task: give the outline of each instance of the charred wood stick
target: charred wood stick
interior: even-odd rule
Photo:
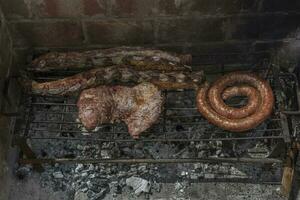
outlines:
[[[37,58],[32,61],[32,66],[31,70],[36,71],[48,71],[60,69],[72,69],[76,68],[82,69],[86,68],[103,67],[115,65],[119,65],[126,64],[132,66],[133,69],[138,70],[150,70],[173,71],[183,71],[190,70],[190,67],[184,65],[191,63],[191,55],[179,55],[172,53],[165,52],[160,50],[151,49],[147,49],[139,47],[120,47],[118,48],[102,49],[86,51],[82,52],[51,52],[41,56]]]
[[[127,85],[131,83],[137,84],[143,82],[150,82],[157,86],[160,89],[191,89],[196,87],[203,82],[204,76],[202,71],[194,72],[170,72],[148,71],[140,71],[134,70],[128,67],[111,66],[113,67],[100,68],[92,69],[72,76],[57,80],[48,82],[41,83],[31,80],[23,80],[25,88],[29,89],[31,93],[35,94],[44,95],[67,95],[76,93],[81,91],[84,89],[94,87],[100,85],[109,85],[116,84]]]

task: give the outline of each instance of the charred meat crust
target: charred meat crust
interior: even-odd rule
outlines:
[[[44,72],[53,70],[66,69],[73,69],[78,68],[82,69],[104,67],[115,65],[122,65],[124,64],[131,65],[132,69],[139,70],[151,70],[174,71],[187,71],[191,69],[185,64],[190,64],[192,59],[191,55],[181,55],[167,52],[155,49],[136,47],[117,47],[119,48],[101,49],[78,52],[51,52],[40,56],[32,61],[32,70],[37,71],[42,71]]]
[[[154,85],[150,83],[142,83],[134,87],[116,86],[100,86],[82,91],[77,104],[79,111],[79,119],[86,129],[90,131],[94,129],[99,125],[105,123],[112,123],[122,121],[126,123],[128,127],[128,131],[133,138],[138,138],[140,134],[147,129],[154,123],[157,121],[161,112],[163,103],[163,97],[159,89]]]
[[[25,91],[30,91],[34,94],[45,95],[67,95],[77,93],[85,89],[98,86],[99,85],[121,84],[124,85],[131,83],[136,84],[144,82],[150,82],[154,84],[161,89],[191,89],[196,87],[203,82],[204,76],[202,71],[196,72],[170,72],[148,71],[137,71],[127,67],[112,66],[112,67],[94,69],[61,79],[53,81],[40,83],[32,80],[28,80],[29,84],[25,84],[31,86],[31,88]]]

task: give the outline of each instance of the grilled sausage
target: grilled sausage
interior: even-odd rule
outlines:
[[[223,116],[226,116],[231,119],[237,119],[242,118],[254,113],[257,109],[260,102],[260,97],[258,92],[255,88],[248,86],[235,86],[226,88],[222,94],[222,98],[219,97],[214,94],[216,91],[214,87],[213,86],[209,89],[208,96],[210,104],[215,111],[219,114]],[[248,104],[243,107],[242,109],[233,107],[227,106],[223,100],[226,100],[235,96],[246,96],[248,99]],[[219,88],[217,91],[220,91]]]
[[[225,75],[215,82],[210,87],[208,83],[203,84],[203,87],[199,88],[197,96],[197,107],[199,111],[207,120],[223,129],[234,132],[241,132],[249,130],[257,126],[269,117],[272,112],[274,102],[274,98],[272,90],[268,82],[251,73],[240,72],[236,72]],[[247,106],[240,108],[235,108],[238,114],[234,114],[235,109],[228,106],[223,102],[222,97],[226,99],[234,95],[245,95],[249,97],[248,101],[250,102]],[[245,84],[249,85],[248,87],[244,86],[236,88],[231,86],[235,84]],[[255,87],[256,92],[252,91]],[[253,107],[257,105],[256,109]],[[224,90],[224,94],[222,94]]]

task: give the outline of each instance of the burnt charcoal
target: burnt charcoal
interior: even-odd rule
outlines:
[[[46,151],[42,150],[41,151],[41,156],[43,157],[47,157],[47,155],[48,155]]]
[[[31,174],[32,168],[29,166],[22,166],[18,168],[15,173],[16,177],[20,180],[22,180],[26,178]]]
[[[181,125],[176,125],[176,131],[180,131],[178,132],[183,131],[185,130],[183,126]]]

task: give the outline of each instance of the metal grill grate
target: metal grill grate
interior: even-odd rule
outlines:
[[[285,155],[285,149],[290,141],[290,136],[287,118],[279,111],[284,110],[298,110],[296,93],[297,87],[297,80],[293,74],[275,74],[267,76],[274,90],[276,98],[276,104],[274,113],[271,118],[255,129],[245,133],[233,133],[222,130],[212,125],[202,118],[195,107],[195,91],[163,91],[166,99],[163,112],[158,123],[142,134],[140,139],[136,140],[132,139],[128,133],[124,124],[109,124],[101,125],[96,132],[88,133],[77,119],[76,97],[63,97],[28,95],[24,97],[24,112],[22,117],[18,119],[15,134],[15,143],[22,141],[29,145],[32,152],[27,157],[20,160],[21,163],[39,164],[46,163],[148,163],[156,164],[169,163],[230,163],[234,164],[251,163],[256,165],[265,164],[271,164],[275,167],[281,166]],[[80,144],[88,144],[92,147],[97,146],[100,150],[111,149],[111,155],[94,154],[92,150],[84,155],[80,154]],[[227,103],[234,106],[242,106],[246,101],[242,98],[236,98]],[[153,146],[157,146],[157,152],[150,152]],[[265,182],[275,182],[272,178]],[[37,77],[38,80],[46,80],[41,77]],[[221,178],[228,178],[225,173]],[[164,149],[167,145],[173,148]],[[47,80],[52,78],[47,76]]]

